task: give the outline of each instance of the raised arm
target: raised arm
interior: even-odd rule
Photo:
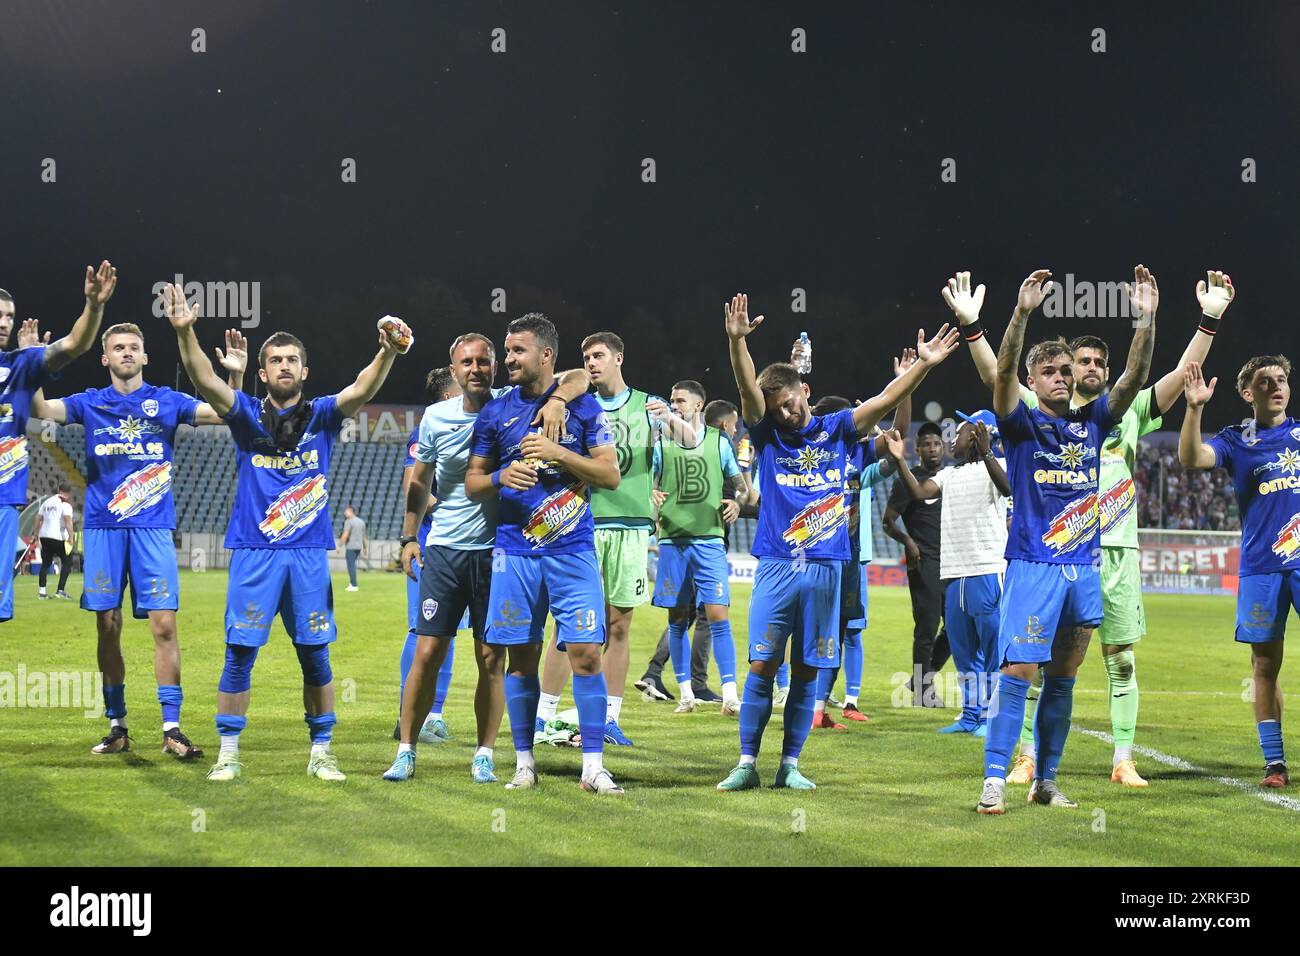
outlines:
[[[1202,317],[1198,327],[1177,365],[1156,382],[1154,393],[1157,413],[1162,414],[1172,407],[1184,391],[1184,371],[1189,363],[1203,364],[1213,342],[1220,319],[1235,296],[1235,289],[1229,276],[1220,271],[1208,271],[1206,280],[1199,281],[1196,288],[1196,295],[1202,311]]]
[[[227,373],[226,381],[232,392],[238,392],[242,390],[247,358],[247,340],[238,330],[228,329],[225,333],[226,348],[224,353],[220,347],[214,348],[218,363]],[[223,419],[211,405],[205,402],[200,404],[195,413],[194,420],[195,425],[221,424]]]
[[[379,339],[379,350],[371,363],[362,370],[354,382],[339,392],[337,400],[340,413],[345,418],[352,416],[374,397],[382,386],[399,351],[387,329],[380,329],[378,333]],[[404,322],[394,319],[397,327],[396,331],[404,335],[414,335]]]
[[[160,294],[168,319],[176,331],[181,359],[187,373],[199,393],[219,417],[224,417],[235,406],[235,392],[217,374],[198,341],[194,326],[199,314],[198,307],[189,305],[180,286],[168,283]]]
[[[1201,366],[1193,361],[1184,371],[1184,382],[1187,407],[1179,437],[1179,460],[1183,466],[1192,469],[1206,469],[1215,467],[1218,459],[1213,449],[1201,440],[1202,409],[1212,396],[1218,377],[1212,378],[1208,384],[1204,381]]]
[[[653,417],[658,420],[664,433],[685,447],[694,447],[698,440],[694,427],[688,422],[676,415],[668,404],[658,400],[651,400],[646,403],[646,411]]]
[[[995,415],[1003,417],[1011,414],[1020,400],[1020,386],[1018,374],[1028,317],[1044,300],[1051,286],[1049,269],[1034,270],[1023,282],[1018,293],[1017,302],[998,351],[993,387]]]
[[[1137,317],[1135,321],[1136,330],[1130,348],[1125,369],[1111,389],[1109,395],[1109,405],[1112,416],[1117,420],[1126,412],[1138,393],[1144,386],[1149,376],[1154,344],[1159,293],[1155,278],[1145,266],[1139,264],[1135,269],[1135,285],[1126,286],[1131,304]]]
[[[981,380],[988,389],[993,390],[997,369],[997,360],[978,317],[984,301],[986,288],[982,283],[972,292],[970,285],[970,272],[959,272],[949,280],[941,295],[960,323],[962,336],[969,343],[971,357]]]
[[[904,443],[901,433],[897,430],[891,430],[882,436],[886,443],[887,453],[894,463],[900,478],[912,499],[917,500],[929,499],[941,496],[941,489],[931,478],[919,483],[906,462]]]
[[[531,423],[531,427],[541,427],[545,435],[553,441],[559,442],[563,434],[567,403],[586,393],[590,386],[590,376],[583,368],[565,370],[555,375],[556,386],[546,402],[540,407]]]
[[[746,338],[765,319],[761,314],[751,322],[748,316],[747,294],[736,294],[729,303],[724,303],[724,323],[729,342],[730,358],[741,402],[741,416],[747,426],[755,424],[761,420],[766,413],[766,406],[762,393],[757,384],[754,364],[747,347]]]
[[[1005,470],[991,450],[991,433],[987,425],[980,423],[971,425],[974,429],[973,438],[976,449],[985,465],[988,475],[1001,496],[1008,497],[1012,496],[1012,489]]]
[[[881,393],[854,408],[852,414],[854,425],[860,435],[866,434],[892,409],[914,390],[930,369],[943,362],[958,346],[960,339],[959,331],[945,323],[933,338],[926,342],[923,330],[917,330],[917,361],[891,381]]]
[[[95,342],[103,316],[105,305],[115,290],[117,279],[117,270],[105,259],[97,271],[87,265],[84,283],[85,303],[83,310],[69,334],[47,346],[43,358],[45,368],[52,372],[59,371],[75,358],[89,350]]]
[[[66,408],[64,402],[58,399],[45,399],[42,389],[38,389],[33,396],[31,407],[31,416],[38,419],[50,421],[60,424],[66,424]]]

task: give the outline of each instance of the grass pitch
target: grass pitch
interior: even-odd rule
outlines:
[[[1151,788],[1129,792],[1109,783],[1110,746],[1098,738],[1072,732],[1063,764],[1062,788],[1081,804],[1075,812],[1025,806],[1025,788],[1011,788],[1008,816],[988,819],[973,812],[982,773],[982,741],[934,733],[953,713],[894,706],[895,690],[910,662],[910,612],[905,589],[872,590],[862,703],[871,723],[812,733],[800,765],[821,789],[803,794],[769,789],[721,796],[713,787],[737,761],[737,725],[714,710],[675,716],[671,704],[645,704],[629,685],[621,724],[637,746],[607,749],[607,764],[628,792],[623,798],[597,798],[579,791],[579,751],[539,748],[540,789],[516,794],[471,783],[474,667],[467,634],[458,649],[446,716],[455,739],[441,746],[421,746],[416,779],[398,786],[379,779],[393,757],[399,653],[405,632],[405,585],[398,574],[364,574],[360,592],[346,593],[342,576],[334,580],[339,639],[331,651],[339,699],[334,749],[349,780],[340,786],[309,779],[298,662],[279,623],[255,666],[248,728],[242,737],[243,778],[232,785],[203,780],[218,746],[212,718],[221,663],[225,573],[182,574],[183,728],[209,755],[188,765],[162,755],[150,640],[145,622],[127,621],[124,637],[132,752],[106,758],[88,753],[107,725],[75,708],[0,708],[0,861],[1,865],[522,865],[862,864],[1289,865],[1297,810],[1262,799],[1253,787],[1262,769],[1247,692],[1249,652],[1232,641],[1233,602],[1222,597],[1148,595],[1149,633],[1136,650],[1142,697],[1137,743],[1185,761],[1182,769],[1137,756]],[[38,602],[34,578],[18,578],[15,620],[0,627],[1,671],[36,673],[95,670],[94,617],[71,602]],[[1095,645],[1078,681],[1075,727],[1109,732],[1104,672]],[[632,680],[640,673],[665,622],[665,611],[645,606],[633,620]],[[782,726],[779,711],[768,728],[759,765],[766,786],[775,772]],[[732,619],[743,662],[749,590],[735,587]],[[498,775],[505,781],[514,767],[507,726],[497,746]]]

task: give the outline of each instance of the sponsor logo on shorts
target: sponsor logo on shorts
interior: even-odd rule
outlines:
[[[122,521],[158,504],[170,492],[171,462],[163,461],[134,472],[118,484],[106,506],[109,512],[116,516],[118,521]]]
[[[1273,611],[1261,602],[1255,602],[1252,607],[1249,615],[1250,619],[1250,624],[1257,627],[1271,625],[1274,619]]]
[[[264,519],[259,523],[259,529],[269,541],[274,542],[281,540],[310,525],[325,508],[328,498],[325,475],[318,473],[303,480],[277,497],[266,510]]]
[[[1098,504],[1100,529],[1104,534],[1109,528],[1121,524],[1133,511],[1136,500],[1136,489],[1132,478],[1124,478],[1100,497]]]
[[[567,486],[545,498],[532,512],[521,530],[522,537],[536,549],[553,542],[573,530],[587,510],[588,504],[581,485],[573,487]]]
[[[111,578],[105,571],[98,571],[94,575],[92,580],[84,584],[83,588],[87,593],[100,594],[112,594],[114,591]]]
[[[432,620],[437,611],[439,605],[436,600],[429,598],[422,601],[422,615],[426,621]]]
[[[832,536],[840,528],[847,525],[847,512],[844,505],[842,490],[817,500],[796,514],[781,537],[791,549],[807,549]]]
[[[1043,636],[1045,630],[1036,615],[1031,615],[1027,619],[1025,636],[1015,635],[1012,639],[1014,643],[1019,644],[1046,645],[1050,643],[1050,638]]]
[[[1279,532],[1272,545],[1272,551],[1283,559],[1284,563],[1288,563],[1295,559],[1300,553],[1300,513],[1292,516]]]
[[[1097,493],[1091,493],[1070,503],[1050,520],[1048,529],[1041,537],[1042,542],[1057,556],[1073,550],[1096,533],[1098,525]]]
[[[266,615],[255,602],[249,601],[245,606],[240,615],[235,621],[233,626],[238,630],[269,630],[269,624],[266,620]]]
[[[26,436],[0,439],[0,484],[7,483],[26,469],[28,456]],[[0,369],[1,372],[8,369]]]
[[[531,625],[531,619],[525,616],[526,612],[507,598],[502,603],[498,609],[498,618],[491,622],[491,627],[509,628],[524,627]]]

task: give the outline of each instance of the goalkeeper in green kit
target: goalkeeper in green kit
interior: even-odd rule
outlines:
[[[1177,365],[1152,386],[1144,389],[1102,443],[1098,499],[1101,545],[1100,565],[1104,619],[1097,630],[1107,674],[1114,750],[1111,782],[1130,787],[1146,787],[1148,782],[1138,774],[1132,754],[1139,699],[1134,650],[1145,630],[1138,543],[1136,488],[1131,474],[1140,437],[1161,428],[1161,417],[1182,395],[1184,366],[1190,362],[1204,363],[1221,318],[1236,293],[1229,275],[1211,270],[1195,289],[1202,312],[1198,327]],[[981,284],[972,293],[968,271],[951,278],[941,294],[959,320],[980,377],[991,390],[996,372],[996,356],[978,320],[986,288]],[[1097,336],[1084,335],[1068,343],[1073,356],[1073,407],[1080,407],[1099,398],[1107,389],[1110,371],[1107,344]],[[1034,708],[1027,708],[1019,754],[1006,782],[1028,784],[1035,776],[1033,733]],[[1032,407],[1036,402],[1035,394],[1021,385],[1021,400]],[[1146,273],[1154,289],[1156,281]]]

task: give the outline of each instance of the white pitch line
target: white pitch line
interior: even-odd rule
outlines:
[[[1235,778],[1215,775],[1204,768],[1200,768],[1181,758],[1161,752],[1145,746],[1134,744],[1133,750],[1161,764],[1208,778],[1214,782],[1249,794],[1276,805],[1300,813],[1300,801],[1263,790],[1257,786]],[[1114,739],[1111,735],[1072,724],[1071,730],[1113,745]]]

